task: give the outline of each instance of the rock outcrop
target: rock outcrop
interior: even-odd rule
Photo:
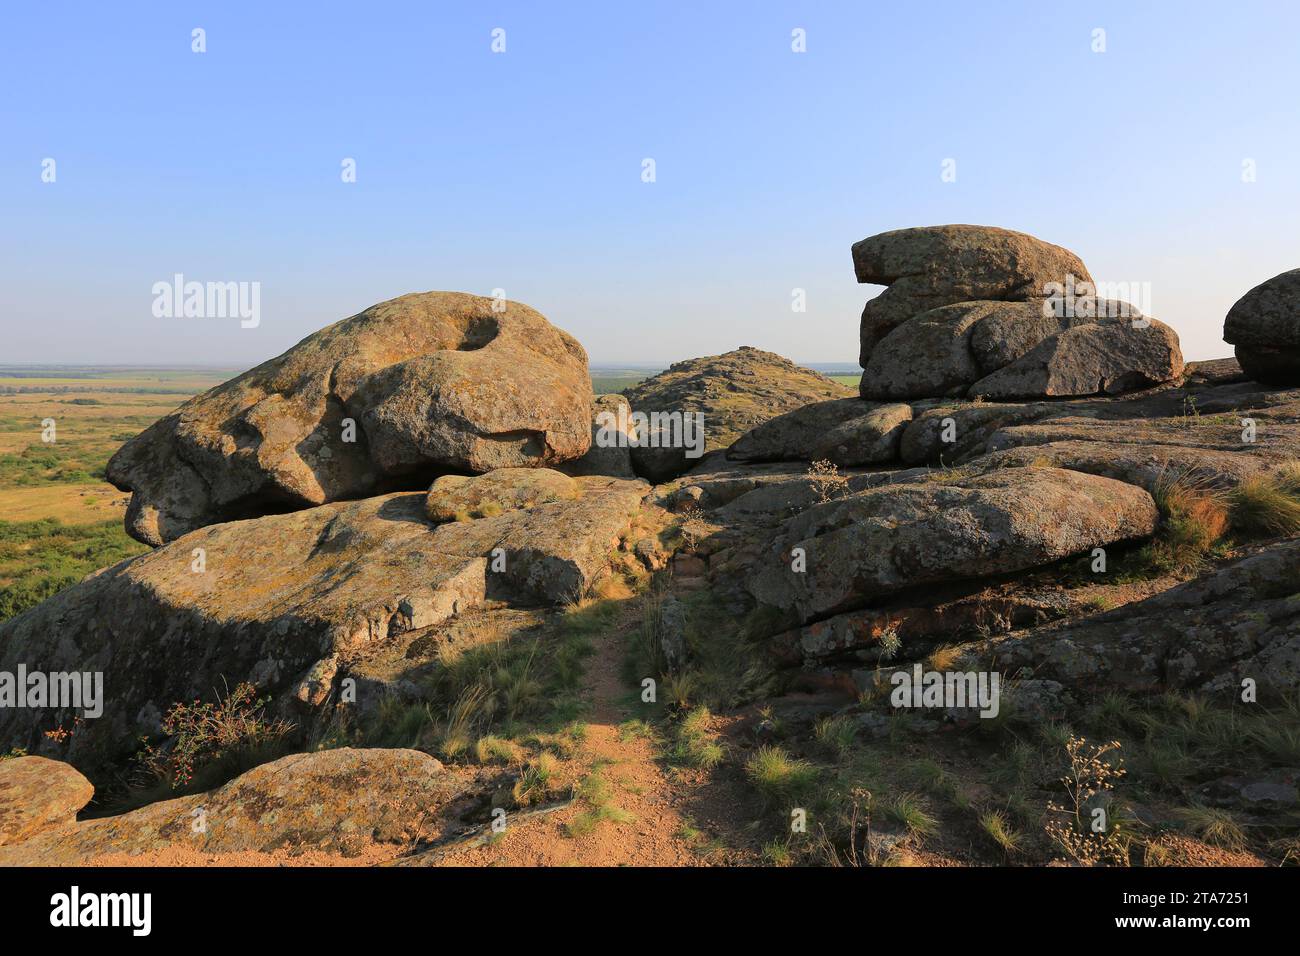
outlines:
[[[1069,397],[1099,394],[1110,395],[1139,390],[1179,377],[1185,366],[1174,330],[1155,320],[1136,322],[1128,318],[1111,318],[1069,328],[1045,339],[1027,353],[970,386],[970,394],[992,399],[1012,399],[1028,397]]]
[[[886,291],[866,304],[861,326],[861,397],[878,401],[966,396],[999,399],[1117,394],[1173,380],[1183,373],[1183,360],[1174,331],[1126,303],[1099,298],[1083,264],[1071,252],[1019,233],[977,226],[947,226],[895,231],[863,240],[853,247],[858,281],[889,283]]]
[[[972,656],[1011,674],[1024,670],[1077,688],[1104,688],[1137,693],[1169,689],[1240,692],[1242,680],[1250,678],[1259,688],[1290,695],[1300,683],[1300,540],[1294,539],[1260,549],[1221,569],[1134,604],[1081,619],[1013,633],[979,646]]]
[[[876,345],[897,326],[915,316],[941,306],[978,300],[1022,302],[1045,300],[1051,283],[1065,284],[1071,275],[1076,281],[1091,282],[1091,277],[1080,259],[1070,251],[1019,232],[993,227],[966,224],[899,229],[870,237],[853,244],[852,253],[857,282],[888,285],[885,292],[867,303],[862,316],[860,364],[865,368]]]
[[[0,841],[0,866],[76,866],[110,855],[129,857],[179,847],[193,854],[284,853],[285,857],[312,850],[352,856],[377,843],[405,847],[441,834],[444,812],[467,790],[467,778],[427,754],[415,750],[346,748],[290,756],[256,767],[211,792],[163,801],[114,817],[75,822],[69,817],[21,840]],[[0,763],[0,779],[48,771],[52,761],[26,757]],[[77,795],[91,798],[91,784],[67,764],[55,779],[75,778]],[[0,789],[0,820],[14,808],[11,795]]]
[[[438,478],[429,490],[426,500],[426,513],[431,520],[439,522],[496,516],[504,512],[532,508],[545,503],[573,500],[581,496],[582,486],[571,477],[551,469],[503,468],[478,476],[449,475]]]
[[[851,396],[853,391],[820,374],[772,353],[744,346],[732,352],[675,363],[665,371],[634,386],[625,392],[634,410],[651,417],[650,434],[631,452],[636,473],[656,483],[678,476],[699,461],[699,453],[691,457],[665,426],[656,432],[653,415],[660,413],[702,414],[703,418],[702,446],[692,452],[707,452],[726,448],[746,431],[770,418],[815,402]]]
[[[1235,354],[1245,374],[1264,384],[1293,386],[1300,385],[1300,268],[1280,274],[1250,290],[1230,309],[1225,321],[1223,339],[1235,347]]]
[[[89,775],[135,749],[141,736],[157,733],[161,715],[173,702],[211,697],[214,689],[248,680],[284,709],[327,701],[333,684],[318,686],[322,674],[341,680],[352,662],[388,643],[413,641],[421,631],[475,607],[491,596],[558,604],[583,594],[608,566],[608,555],[649,489],[643,482],[590,477],[573,479],[582,495],[477,519],[436,524],[427,519],[425,493],[401,493],[205,527],[161,548],[99,572],[0,626],[0,670],[104,672],[104,714],[79,726],[64,746],[51,743],[43,733],[72,722],[73,714],[46,708],[0,708],[0,742],[61,756]]]
[[[106,476],[119,488],[133,492],[126,519],[129,534],[154,546],[211,523],[320,504],[428,482],[436,474],[454,471],[480,472],[500,467],[551,465],[582,456],[590,443],[590,382],[585,351],[578,342],[525,305],[458,293],[432,292],[393,298],[313,334],[287,352],[190,401],[121,447],[109,463]]]

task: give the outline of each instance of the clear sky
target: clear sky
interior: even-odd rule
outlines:
[[[1077,251],[1098,279],[1149,284],[1151,313],[1177,328],[1189,359],[1231,354],[1220,338],[1223,314],[1246,289],[1300,263],[1300,4],[1275,2],[874,2],[452,3],[448,2],[5,2],[0,21],[0,363],[210,363],[246,366],[278,353],[315,329],[400,293],[436,289],[505,294],[534,306],[582,341],[595,363],[656,363],[754,345],[803,361],[855,361],[860,307],[880,287],[855,285],[848,247],[860,237],[900,227],[964,221],[1020,229]],[[193,281],[260,282],[262,318],[255,329],[231,319],[154,317],[152,286],[178,273]],[[193,28],[206,30],[206,53],[191,52]],[[806,289],[807,312],[791,311],[794,288]],[[342,182],[343,159],[356,160],[356,183]],[[806,53],[791,51],[794,29],[806,30]],[[493,29],[505,30],[505,53],[491,51]],[[942,181],[943,160],[956,160],[956,182]],[[654,159],[656,182],[642,182],[643,159]],[[46,158],[55,159],[56,182],[41,182]],[[1105,30],[1105,52],[1094,52],[1096,29]]]

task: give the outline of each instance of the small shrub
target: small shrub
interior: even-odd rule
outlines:
[[[818,503],[825,503],[839,496],[847,489],[849,478],[840,474],[836,465],[828,460],[819,460],[811,463],[806,474]]]
[[[672,762],[700,769],[709,770],[721,763],[725,755],[723,749],[715,740],[709,728],[712,715],[708,708],[701,706],[690,711],[675,727],[675,740],[668,756]]]
[[[1246,536],[1267,537],[1300,534],[1300,466],[1290,466],[1268,474],[1247,478],[1236,487],[1230,496],[1231,522],[1234,530]]]
[[[1001,810],[990,810],[981,814],[979,820],[981,828],[994,844],[1006,855],[1010,855],[1018,850],[1022,841],[1022,835],[1011,826],[1007,817]]]
[[[482,764],[496,763],[511,764],[518,762],[521,758],[522,754],[521,748],[511,740],[491,735],[479,738],[474,749],[476,760]]]
[[[1069,762],[1066,774],[1060,779],[1070,801],[1065,805],[1048,802],[1048,811],[1056,816],[1045,824],[1046,833],[1075,861],[1085,866],[1106,862],[1123,865],[1128,862],[1128,853],[1112,818],[1101,831],[1093,829],[1093,811],[1110,796],[1116,780],[1126,772],[1107,756],[1122,747],[1118,740],[1098,745],[1089,744],[1085,738],[1072,736],[1065,746]]]
[[[1222,809],[1198,806],[1177,809],[1176,815],[1187,829],[1206,843],[1226,849],[1239,849],[1246,844],[1245,834],[1232,813]]]
[[[815,738],[820,744],[837,757],[841,758],[850,753],[857,738],[858,725],[851,717],[841,715],[826,718],[818,722],[814,729]]]
[[[819,778],[817,768],[809,762],[791,757],[786,750],[778,746],[767,745],[760,748],[751,755],[745,766],[745,773],[769,804],[796,799],[807,793]]]
[[[528,763],[513,789],[513,795],[516,803],[522,807],[545,798],[550,791],[558,766],[556,759],[551,753],[543,752]]]
[[[884,802],[884,811],[887,818],[902,826],[909,832],[924,836],[934,834],[938,829],[938,822],[927,810],[923,801],[915,793],[903,793]]]
[[[227,761],[235,761],[278,744],[295,728],[283,719],[270,720],[262,713],[269,698],[257,698],[254,686],[245,681],[214,703],[175,703],[162,720],[163,732],[171,738],[171,746],[157,748],[145,741],[143,749],[136,755],[136,766],[155,779],[168,782],[173,789],[179,789],[189,784],[200,770]]]

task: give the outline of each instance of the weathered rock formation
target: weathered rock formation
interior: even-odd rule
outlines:
[[[821,400],[849,397],[853,391],[820,374],[795,364],[778,355],[745,346],[729,353],[677,362],[663,372],[627,390],[633,410],[651,416],[657,413],[702,413],[704,452],[726,448],[746,431],[769,418]],[[689,459],[684,448],[662,429],[657,445],[652,424],[650,437],[632,450],[632,460],[637,473],[654,482],[666,481],[681,474],[698,461],[698,455]]]
[[[551,465],[584,455],[590,442],[590,385],[585,350],[529,306],[458,293],[431,292],[393,298],[313,334],[287,352],[190,401],[124,445],[108,463],[108,480],[133,494],[126,518],[128,532],[154,546],[211,523],[364,496],[452,471],[480,472],[500,467]]]
[[[582,594],[608,566],[608,554],[649,490],[643,482],[557,476],[577,486],[580,495],[472,520],[434,523],[427,518],[425,493],[400,493],[207,527],[149,553],[101,571],[25,613],[0,624],[0,670],[104,672],[104,716],[85,722],[59,751],[42,735],[75,715],[46,708],[0,708],[0,741],[35,752],[45,746],[93,777],[107,763],[134,750],[141,735],[156,734],[162,714],[173,702],[210,697],[215,689],[247,681],[305,716],[329,699],[334,684],[354,662],[388,643],[415,641],[421,631],[474,608],[491,595],[557,604]]]
[[[858,241],[851,249],[857,282],[888,285],[885,292],[867,303],[862,316],[860,363],[864,368],[876,345],[897,326],[917,315],[945,305],[981,300],[1040,303],[1049,296],[1048,288],[1051,283],[1065,284],[1069,276],[1088,283],[1092,278],[1076,254],[1025,234],[1000,228],[969,225],[950,225],[893,230]]]
[[[986,663],[996,659],[998,668],[1012,674],[1022,670],[1078,688],[1103,688],[1140,693],[1169,689],[1237,692],[1248,677],[1261,689],[1287,695],[1300,686],[1300,538],[1261,548],[1221,569],[1138,602],[1080,620],[1060,622],[1029,631],[1013,631],[974,648],[972,658]]]
[[[626,397],[620,394],[597,395],[592,401],[592,437],[590,449],[581,457],[560,465],[558,470],[573,476],[596,475],[621,478],[636,478],[636,473],[632,467],[631,451],[636,439],[636,429],[631,416],[632,409]]]
[[[1183,372],[1183,360],[1174,331],[1128,304],[1098,298],[1086,269],[1074,254],[1021,233],[979,226],[945,226],[898,230],[863,240],[852,247],[858,281],[887,283],[886,291],[866,304],[861,327],[862,398],[885,400],[914,399],[970,395],[995,399],[1084,396],[1129,391],[1176,379]]]

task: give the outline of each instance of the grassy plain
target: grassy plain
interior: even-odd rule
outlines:
[[[50,368],[46,369],[0,367],[0,620],[20,612],[94,570],[145,550],[121,529],[128,496],[104,481],[104,469],[113,452],[124,442],[195,394],[222,382],[232,373],[223,370]]]

